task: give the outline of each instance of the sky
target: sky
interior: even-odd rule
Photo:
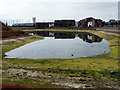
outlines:
[[[0,5],[0,20],[4,22],[6,21],[10,23],[28,22],[32,22],[32,18],[35,17],[36,17],[37,22],[53,21],[59,19],[74,19],[77,21],[88,17],[92,17],[104,20],[105,21],[107,21],[111,19],[118,19],[118,1],[120,0],[101,0],[101,2],[98,1],[100,0],[1,0]]]

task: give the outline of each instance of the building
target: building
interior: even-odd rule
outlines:
[[[57,27],[64,27],[75,26],[75,22],[76,24],[75,20],[55,20],[54,22],[54,26]]]
[[[36,17],[34,17],[32,18],[33,22],[31,23],[16,23],[11,26],[22,27],[34,27],[36,22]]]
[[[78,22],[78,27],[102,27],[103,25],[103,21],[101,19],[97,19],[90,17],[89,18],[83,19]]]
[[[35,25],[36,28],[45,28],[54,27],[54,23],[52,22],[37,22]]]
[[[36,25],[33,23],[15,23],[17,24],[13,24],[12,26],[21,27],[34,27]]]
[[[120,25],[120,21],[119,20],[111,19],[109,21],[104,23],[104,27],[119,27]]]
[[[35,25],[36,21],[36,17],[33,17],[33,22]]]
[[[117,21],[113,19],[111,19],[107,22],[110,24],[111,23],[116,23]]]
[[[62,25],[61,24],[61,20],[55,20],[54,22],[54,26],[57,27],[61,27]]]

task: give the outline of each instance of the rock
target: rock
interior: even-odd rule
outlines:
[[[104,70],[108,73],[110,73],[110,71],[108,70]]]
[[[86,84],[85,87],[91,87],[91,85]]]
[[[120,74],[117,74],[115,75],[120,77]]]
[[[32,74],[34,72],[32,69]]]
[[[48,72],[50,73],[52,71],[49,70]]]
[[[25,79],[28,79],[28,77],[25,77]]]
[[[54,77],[52,76],[54,75],[50,74],[47,76]]]
[[[86,79],[80,78],[79,81],[86,81]]]
[[[86,72],[82,72],[82,74],[88,74]]]
[[[7,72],[14,75],[23,75],[26,71],[23,69],[8,69]]]
[[[74,71],[71,71],[72,74],[74,74]]]
[[[109,59],[111,57],[106,57],[104,58]]]
[[[111,71],[110,74],[116,74],[116,72],[115,71]]]
[[[27,71],[25,71],[24,70],[23,75],[27,75]]]
[[[2,69],[2,73],[5,73],[4,69],[3,71]],[[0,72],[1,72],[1,71],[0,70]]]
[[[27,62],[24,62],[24,64],[27,64]]]
[[[58,65],[57,68],[60,68]]]

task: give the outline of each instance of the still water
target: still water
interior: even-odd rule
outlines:
[[[84,32],[80,33],[62,32],[54,32],[41,31],[37,32],[32,32],[28,34],[40,35],[46,39],[36,41],[22,46],[13,50],[10,51],[5,54],[8,55],[4,58],[24,58],[35,59],[52,58],[50,59],[55,58],[67,59],[71,58],[86,57],[98,55],[105,53],[111,52],[109,48],[110,42],[100,37],[93,34]]]

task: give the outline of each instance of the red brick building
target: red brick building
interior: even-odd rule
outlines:
[[[103,21],[101,19],[97,19],[90,17],[79,21],[78,23],[78,27],[102,27],[103,25]]]

